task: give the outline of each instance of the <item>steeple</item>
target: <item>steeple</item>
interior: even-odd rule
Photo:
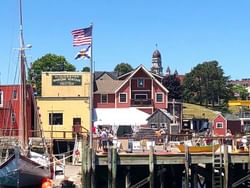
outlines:
[[[157,49],[153,52],[152,59],[152,63],[151,72],[156,73],[154,74],[162,75],[163,68],[162,67],[161,55],[159,51]],[[156,46],[157,48],[157,45]]]

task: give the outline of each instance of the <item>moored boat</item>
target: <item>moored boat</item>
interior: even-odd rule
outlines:
[[[41,160],[46,163],[47,159],[42,157],[40,157],[39,163],[34,161],[37,157],[34,158],[25,156],[23,155],[19,152],[19,148],[16,148],[15,154],[11,156],[8,160],[1,164],[0,169],[0,186],[17,187],[26,187],[35,186],[39,187],[42,183],[42,179],[50,176],[50,173],[49,164],[43,164],[42,165]]]
[[[20,98],[19,117],[20,119],[18,127],[19,130],[18,137],[19,138],[17,142],[12,144],[12,146],[8,146],[7,151],[13,149],[13,144],[15,144],[14,149],[14,154],[10,155],[6,154],[5,160],[0,164],[0,187],[15,187],[19,188],[24,187],[39,187],[42,183],[43,178],[48,178],[51,176],[50,169],[50,162],[45,148],[44,152],[42,154],[31,151],[30,146],[32,145],[27,141],[29,141],[27,121],[28,115],[27,117],[26,103],[27,95],[28,97],[27,90],[25,67],[26,61],[25,54],[24,39],[23,41],[22,19],[21,0],[20,1],[20,45],[19,52],[21,72],[20,94]],[[8,139],[7,134],[2,137]]]
[[[198,146],[187,146],[188,148],[189,153],[193,153],[206,152],[211,152],[215,151],[219,148],[220,144],[216,144],[214,145]],[[176,145],[180,151],[181,152],[185,152],[185,144],[178,144],[180,145]]]

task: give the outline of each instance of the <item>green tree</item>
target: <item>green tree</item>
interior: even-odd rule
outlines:
[[[246,99],[248,95],[248,91],[244,86],[240,85],[236,84],[238,85],[234,85],[232,86],[232,90],[233,92],[235,97],[241,100],[245,100]]]
[[[211,103],[214,108],[215,104],[215,103],[224,101],[225,104],[230,98],[232,93],[231,88],[228,83],[228,81],[229,77],[225,76],[224,77],[224,72],[217,61],[210,61],[208,62],[204,62],[200,64],[199,64],[191,70],[191,72],[186,74],[185,77],[183,85],[184,89],[183,96],[184,94],[184,101],[193,103],[197,103],[201,105],[205,105],[207,108],[209,103]]]
[[[82,72],[90,72],[90,67],[86,67],[88,66],[84,67],[83,66]]]
[[[76,70],[75,66],[67,62],[67,61],[64,56],[60,56],[53,54],[47,54],[38,59],[33,62],[31,68],[28,70],[29,74],[29,80],[31,83],[31,84],[35,86],[37,94],[39,97],[41,94],[41,75],[42,71],[74,71]]]
[[[129,72],[133,70],[133,68],[130,64],[126,63],[121,63],[115,66],[117,67],[114,68],[114,72],[115,71],[119,74],[117,75],[121,75]]]
[[[168,94],[168,98],[171,99],[181,100],[182,98],[182,87],[180,81],[180,80],[176,74],[172,75],[167,75],[164,77],[162,82],[164,86],[168,89],[169,93]]]

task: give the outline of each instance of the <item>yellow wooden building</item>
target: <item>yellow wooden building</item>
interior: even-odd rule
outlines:
[[[40,117],[45,138],[62,139],[70,139],[74,138],[75,134],[80,131],[85,132],[89,130],[90,124],[90,112],[89,101],[90,91],[89,93],[90,73],[88,72],[42,72],[41,88],[42,92],[40,97],[37,97],[37,104],[39,108]]]

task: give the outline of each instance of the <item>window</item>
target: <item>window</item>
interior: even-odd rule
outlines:
[[[12,99],[17,99],[17,90],[13,90],[12,95]]]
[[[216,128],[223,128],[223,122],[217,122],[216,124]]]
[[[137,78],[137,87],[144,87],[144,79],[139,78],[138,80]]]
[[[126,103],[127,101],[127,94],[125,93],[120,93],[119,96],[119,102],[122,103]]]
[[[107,103],[108,101],[108,95],[106,94],[101,94],[101,103]]]
[[[146,94],[135,94],[135,100],[147,100],[148,99],[148,95]]]
[[[156,124],[154,123],[153,122],[150,126],[152,127],[150,128],[157,128]]]
[[[11,114],[11,122],[12,124],[16,122],[16,120],[15,113],[13,111]]]
[[[163,93],[156,93],[156,102],[161,103],[163,102]]]
[[[3,107],[3,91],[0,91],[0,107]]]
[[[63,125],[63,113],[49,113],[49,125]]]

